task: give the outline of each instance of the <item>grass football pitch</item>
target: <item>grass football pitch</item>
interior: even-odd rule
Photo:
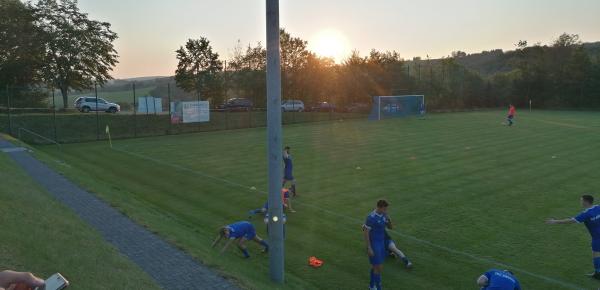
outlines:
[[[505,111],[433,114],[424,119],[395,119],[373,122],[363,120],[327,122],[284,126],[284,145],[291,145],[299,196],[293,202],[297,213],[288,213],[286,244],[286,282],[284,286],[273,285],[268,278],[268,258],[253,244],[248,245],[252,258],[244,260],[234,247],[221,256],[209,246],[220,226],[247,218],[247,212],[262,205],[266,199],[266,132],[264,128],[245,129],[114,141],[113,150],[104,142],[64,145],[61,153],[51,146],[38,146],[37,154],[71,179],[94,192],[119,210],[246,288],[253,289],[367,289],[370,271],[360,226],[378,198],[386,198],[392,203],[388,211],[396,226],[390,233],[398,245],[413,261],[414,269],[406,271],[401,263],[388,258],[384,266],[383,285],[385,289],[476,289],[475,279],[489,268],[511,269],[519,279],[524,289],[593,289],[600,285],[583,275],[592,270],[590,239],[583,225],[545,225],[545,219],[571,217],[580,212],[579,198],[582,193],[600,193],[600,114],[588,112],[523,112],[517,115],[515,127],[503,126]],[[316,270],[308,266],[308,256],[318,256],[325,264]],[[252,220],[262,238],[266,236],[266,229],[259,216]]]

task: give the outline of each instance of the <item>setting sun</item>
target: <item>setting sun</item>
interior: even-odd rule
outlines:
[[[350,52],[350,48],[347,40],[343,34],[336,30],[332,29],[328,29],[319,32],[313,39],[309,44],[310,49],[315,52],[319,56],[324,57],[328,57],[333,58],[337,62],[342,61]]]

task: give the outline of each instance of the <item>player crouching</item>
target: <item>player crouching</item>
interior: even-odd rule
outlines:
[[[284,210],[287,210],[293,213],[296,211],[292,208],[292,203],[290,197],[290,192],[287,188],[283,188],[281,191],[282,197],[282,201],[284,208]],[[266,214],[268,210],[268,202],[265,202],[265,203],[262,208],[255,209],[249,211],[249,218],[257,214]]]
[[[228,240],[220,252],[223,253],[231,243],[235,240],[239,249],[243,254],[245,258],[249,258],[250,256],[244,243],[249,240],[252,240],[264,247],[263,252],[267,252],[269,248],[267,242],[263,240],[258,236],[256,234],[254,226],[250,222],[244,221],[241,221],[225,226],[220,229],[217,237],[213,243],[211,247],[215,247],[223,238]]]
[[[412,268],[413,264],[412,263],[404,253],[396,247],[395,243],[391,238],[387,232],[386,230],[385,232],[385,246],[391,256],[398,258],[402,261],[407,269],[408,269]]]

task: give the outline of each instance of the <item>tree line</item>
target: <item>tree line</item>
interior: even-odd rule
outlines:
[[[429,109],[466,109],[504,106],[511,102],[519,106],[526,106],[530,101],[538,108],[600,108],[600,65],[599,54],[586,49],[576,34],[561,34],[553,43],[528,45],[527,41],[519,41],[514,51],[493,50],[485,55],[494,64],[489,67],[477,67],[466,61],[470,56],[460,50],[440,59],[419,58],[403,59],[398,51],[371,50],[366,56],[355,51],[339,64],[332,59],[320,56],[308,49],[308,42],[282,29],[280,33],[281,45],[282,99],[302,100],[308,106],[321,102],[331,102],[339,107],[370,103],[373,96],[390,95],[425,94]],[[13,104],[39,102],[43,99],[42,92],[36,93],[36,89],[48,87],[57,90],[62,95],[64,107],[68,106],[68,94],[73,91],[88,90],[96,85],[101,87],[113,78],[109,73],[118,62],[118,55],[113,46],[117,36],[109,23],[93,20],[78,9],[76,0],[42,0],[24,3],[18,0],[0,0],[0,92],[6,87],[28,87],[27,93],[12,92]],[[260,42],[244,45],[238,42],[229,58],[223,58],[213,50],[210,40],[204,37],[190,39],[175,51],[178,62],[174,77],[176,85],[170,88],[176,98],[211,100],[213,107],[232,97],[249,98],[258,107],[266,105],[266,49]],[[156,93],[166,92],[167,81],[157,83]],[[0,93],[0,102],[4,105],[7,97]]]

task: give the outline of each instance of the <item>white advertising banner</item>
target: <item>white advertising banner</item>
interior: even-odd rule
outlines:
[[[192,101],[188,102],[182,102],[182,123],[209,122],[210,118],[210,114],[209,103],[208,101]]]

